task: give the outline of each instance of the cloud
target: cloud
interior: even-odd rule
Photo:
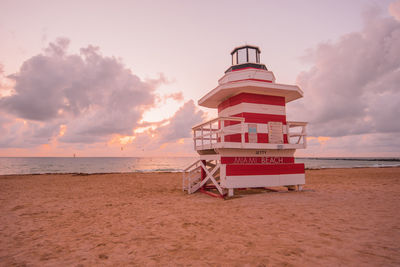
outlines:
[[[124,66],[122,62],[113,57],[107,57],[102,55],[97,47],[91,46],[81,49],[79,54],[68,54],[69,39],[62,38],[52,43],[40,54],[32,57],[24,62],[18,73],[8,76],[14,83],[13,94],[0,97],[0,112],[26,121],[24,125],[24,136],[34,143],[42,143],[43,136],[45,140],[58,136],[60,125],[65,125],[65,134],[58,140],[69,143],[92,143],[106,140],[113,134],[132,134],[132,130],[137,126],[142,117],[144,111],[154,105],[156,98],[154,91],[165,79],[162,75],[157,79],[143,81]]]
[[[2,63],[1,65],[0,63],[0,99],[3,97],[11,95],[13,92],[13,90],[14,84],[12,80],[5,76]]]
[[[400,0],[393,2],[389,5],[389,11],[390,15],[391,15],[396,19],[399,21],[400,21]]]
[[[50,143],[53,139],[59,132],[59,126],[57,122],[50,123],[36,122],[32,122],[20,119],[16,119],[8,115],[9,114],[0,113],[0,148],[31,148],[42,144],[46,144]]]
[[[99,143],[112,146],[122,145],[131,149],[156,151],[178,142],[182,148],[190,145],[182,139],[191,137],[191,127],[204,119],[204,113],[196,107],[192,100],[183,104],[172,117],[158,122],[142,122],[143,113],[150,108],[154,108],[170,99],[181,103],[184,99],[182,92],[171,93],[161,96],[155,91],[160,85],[171,83],[162,73],[159,78],[142,80],[125,67],[122,62],[112,57],[103,56],[98,47],[90,46],[81,49],[79,54],[68,53],[69,39],[61,38],[52,43],[41,53],[26,60],[17,73],[6,77],[0,67],[0,144],[1,148],[30,148],[49,144],[62,150],[69,147],[75,151]]]
[[[349,157],[358,157],[362,156],[369,157],[399,157],[400,134],[395,133],[372,133],[374,134],[356,135],[351,135],[333,138],[319,137],[318,138],[312,137],[307,139],[308,146],[306,150],[298,150],[298,156],[327,157],[339,157],[345,155]]]
[[[305,92],[305,98],[297,103],[293,103],[289,109],[289,115],[295,115],[296,119],[306,120],[310,122],[308,133],[313,136],[328,136],[335,137],[375,133],[400,133],[400,126],[397,122],[400,116],[400,22],[391,17],[382,16],[377,10],[372,9],[364,14],[364,28],[359,32],[355,32],[344,35],[336,42],[321,43],[314,49],[307,52],[306,59],[312,62],[313,66],[310,70],[300,73],[296,81]]]
[[[164,102],[168,99],[172,99],[178,102],[180,102],[184,100],[183,93],[181,92],[178,92],[174,93],[168,94],[164,96]]]
[[[174,115],[167,119],[157,122],[145,122],[141,124],[142,131],[136,132],[125,147],[129,149],[133,146],[137,150],[153,155],[164,155],[176,153],[180,155],[186,155],[194,153],[191,129],[194,125],[202,122],[205,118],[205,113],[196,107],[192,99],[185,103],[176,111]]]
[[[159,137],[159,143],[172,142],[182,138],[186,138],[191,137],[191,128],[195,125],[203,121],[204,117],[204,112],[196,108],[196,107],[192,99],[183,105],[173,116],[166,125],[158,127],[156,130],[156,132]]]

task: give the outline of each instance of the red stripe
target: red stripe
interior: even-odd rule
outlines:
[[[230,134],[232,135],[227,135],[224,137],[224,141],[227,142],[241,142],[241,134]],[[257,133],[257,143],[269,143],[268,138],[268,134],[264,133]],[[283,137],[284,144],[287,144],[288,142],[287,134],[284,134]],[[248,143],[248,133],[245,133],[245,143]],[[220,141],[221,140],[217,141],[220,142]]]
[[[288,174],[301,174],[305,173],[304,168],[304,164],[300,163],[296,164],[287,164],[265,165],[258,164],[250,165],[236,165],[232,164],[230,165],[226,165],[226,175],[229,176],[252,175],[265,175]]]
[[[226,141],[224,142],[241,142],[241,134],[233,134],[231,135],[226,135],[224,140]],[[257,143],[268,143],[268,134],[264,133],[257,133]],[[245,133],[245,142],[248,143],[248,133]]]
[[[252,123],[267,123],[271,121],[276,122],[282,122],[285,126],[286,122],[286,115],[279,115],[265,114],[253,113],[249,113],[243,112],[245,113],[242,113],[234,115],[236,117],[243,117],[245,118],[245,122]]]
[[[285,106],[285,98],[283,97],[275,96],[263,95],[247,93],[241,93],[230,98],[221,103],[218,107],[218,112],[219,112],[228,107],[236,105],[242,103],[266,104],[271,105]]]
[[[288,142],[288,138],[287,134],[284,134],[283,137],[284,140],[282,141],[286,144],[290,143]]]
[[[226,135],[224,138],[224,142],[241,142],[241,134],[234,134],[230,135]],[[248,140],[248,137],[246,132],[245,136],[245,140]]]
[[[240,113],[238,114],[232,115],[232,117],[244,117],[246,123],[261,123],[266,124],[269,122],[282,122],[283,125],[286,125],[286,115],[275,115],[269,114],[249,113]],[[233,121],[225,121],[223,126],[235,125],[240,123],[241,122]]]
[[[224,123],[225,128],[227,126],[229,126],[239,124],[241,123],[237,121],[231,121],[225,120]]]
[[[259,157],[221,157],[221,163],[224,164],[249,165],[254,164],[293,164],[294,162],[294,157],[263,157],[257,156]]]
[[[227,84],[230,83],[232,83],[244,81],[253,81],[266,82],[271,83],[273,82],[269,80],[255,79],[250,78],[248,79],[244,79],[238,80],[227,82]]]

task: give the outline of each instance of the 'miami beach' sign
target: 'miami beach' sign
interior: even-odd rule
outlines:
[[[221,157],[221,163],[226,164],[246,165],[257,164],[257,165],[262,164],[282,164],[293,163],[293,160],[294,161],[292,157]]]

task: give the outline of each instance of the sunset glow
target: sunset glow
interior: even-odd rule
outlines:
[[[120,2],[116,4],[106,1],[87,2],[75,1],[58,3],[56,8],[46,9],[55,4],[51,1],[29,2],[6,0],[0,11],[1,24],[0,61],[0,156],[127,156],[194,156],[191,127],[216,116],[216,110],[198,107],[197,101],[218,85],[218,80],[231,64],[230,53],[233,48],[247,43],[257,45],[261,50],[261,60],[276,76],[276,83],[298,84],[304,92],[304,98],[296,103],[288,104],[288,120],[310,122],[307,131],[308,149],[298,152],[297,156],[400,156],[400,146],[399,101],[400,36],[400,1],[353,1],[349,2],[325,1],[310,1],[305,5],[297,2],[271,3],[267,1],[251,1],[246,6],[239,2],[218,1],[184,2],[179,1],[133,2]],[[109,14],[112,24],[101,16],[102,12]]]

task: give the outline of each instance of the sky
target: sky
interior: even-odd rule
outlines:
[[[323,1],[316,0],[296,1],[97,1],[40,1],[0,0],[0,156],[157,156],[195,156],[191,134],[191,126],[217,116],[217,111],[197,106],[198,99],[217,86],[217,82],[231,63],[230,52],[234,47],[246,44],[257,45],[261,50],[261,60],[275,75],[277,83],[296,84],[304,91],[304,97],[287,105],[288,121],[308,121],[308,149],[296,151],[297,156],[330,157],[400,157],[400,1],[383,0]]]

